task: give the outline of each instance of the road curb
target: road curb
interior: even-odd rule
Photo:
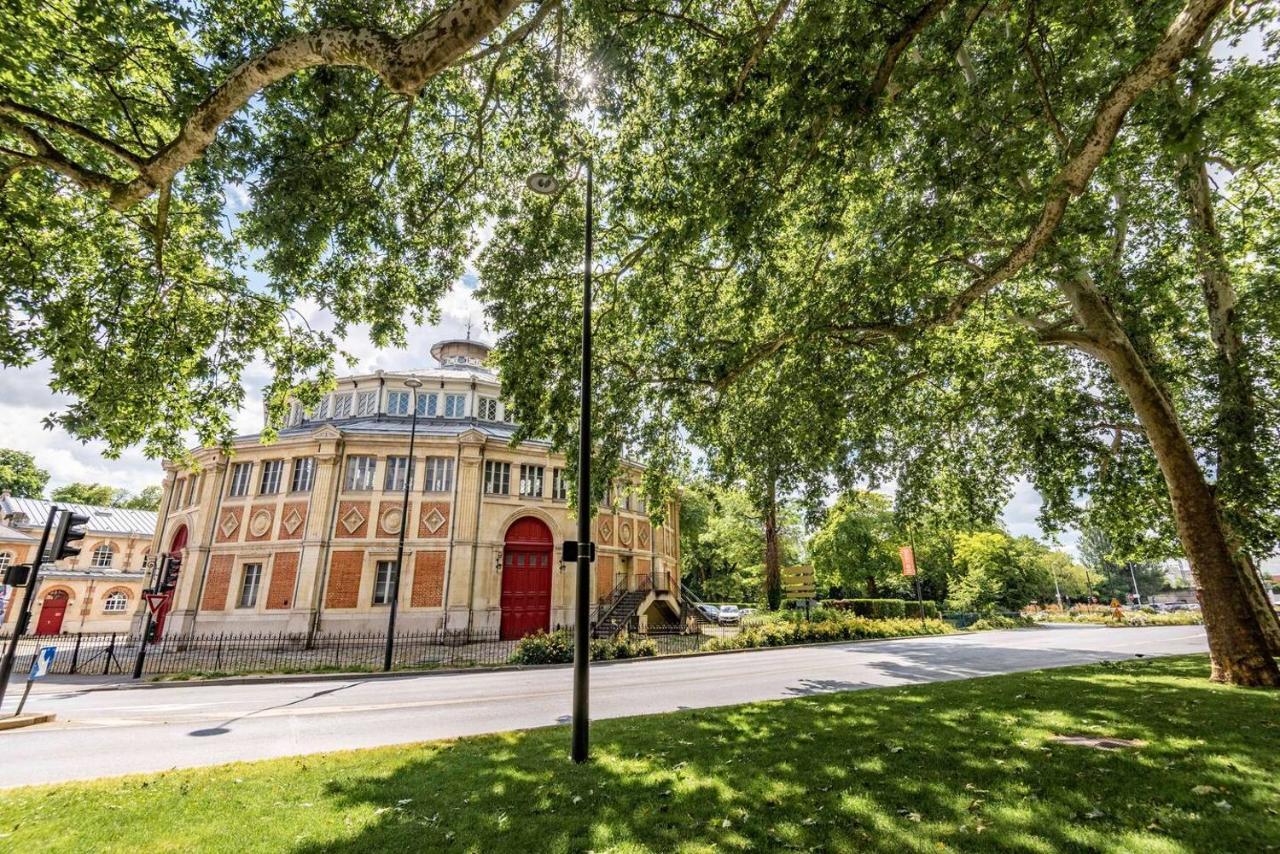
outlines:
[[[286,684],[306,682],[353,681],[427,677],[444,677],[484,673],[495,673],[568,669],[572,667],[571,663],[536,665],[504,665],[466,668],[360,672],[277,674],[250,675],[224,678],[118,683],[76,689],[85,692],[215,686]],[[694,651],[651,657],[593,661],[592,668],[669,660],[829,646],[923,640],[933,638],[980,634],[970,630],[958,630],[944,634],[828,641],[778,646],[750,647],[725,650]],[[1024,631],[1040,627],[1024,627],[1000,631]]]
[[[26,713],[21,715],[0,718],[0,731],[10,730],[55,721],[56,715],[52,713]]]

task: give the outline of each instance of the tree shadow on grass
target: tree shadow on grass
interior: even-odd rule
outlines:
[[[343,809],[375,809],[374,819],[345,838],[298,848],[307,852],[426,850],[494,852],[820,850],[824,851],[1003,850],[1263,850],[1279,841],[1280,695],[1211,685],[1203,658],[1105,665],[916,687],[805,696],[785,701],[599,722],[593,728],[593,761],[578,767],[568,761],[569,732],[555,728],[406,748],[404,760],[386,774],[333,780],[325,792]],[[1143,739],[1147,748],[1112,752],[1049,744],[1048,739],[1064,732]]]

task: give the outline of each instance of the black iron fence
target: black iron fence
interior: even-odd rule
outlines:
[[[39,648],[53,646],[56,650],[50,674],[116,675],[206,674],[218,673],[359,671],[381,669],[385,648],[385,633],[342,633],[307,635],[278,633],[172,636],[141,646],[139,636],[118,633],[22,637],[18,643],[15,674],[26,672]],[[397,633],[393,667],[420,669],[502,665],[509,660],[516,641],[501,640],[496,632],[438,631]]]

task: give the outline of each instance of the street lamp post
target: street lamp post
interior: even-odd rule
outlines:
[[[590,567],[592,558],[590,537],[591,501],[590,457],[591,451],[592,331],[593,181],[592,160],[589,155],[585,160],[585,227],[581,335],[582,357],[581,361],[577,504],[578,513],[577,540],[572,550],[566,549],[566,557],[573,555],[577,563],[575,603],[571,757],[575,763],[584,763],[589,757]],[[552,196],[560,190],[561,181],[543,172],[528,176],[527,185],[533,192]]]
[[[384,657],[384,671],[390,671],[392,667],[394,644],[394,634],[398,605],[399,587],[404,553],[405,533],[409,523],[408,508],[415,466],[414,449],[416,434],[417,408],[417,389],[423,384],[419,380],[411,378],[405,381],[405,385],[412,390],[411,409],[411,428],[407,468],[404,485],[400,528],[398,538],[397,556],[391,583],[387,633]]]

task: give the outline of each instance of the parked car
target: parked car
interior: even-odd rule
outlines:
[[[756,613],[758,609],[754,608],[741,608],[740,611],[740,615],[744,617],[752,615]]]
[[[705,603],[699,603],[696,607],[705,619],[715,622],[719,621],[719,609],[717,606]]]
[[[737,605],[723,605],[719,607],[718,623],[722,625],[733,624],[739,624],[741,617],[741,612]]]

